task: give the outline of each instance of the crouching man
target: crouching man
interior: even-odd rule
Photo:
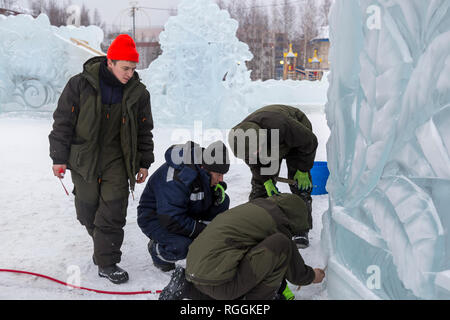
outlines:
[[[178,300],[186,298],[196,300],[208,299],[225,300],[245,299],[250,300],[271,300],[286,289],[286,280],[295,285],[305,285],[322,282],[325,275],[323,269],[314,269],[304,263],[292,236],[308,227],[308,217],[306,204],[299,196],[290,194],[282,194],[268,198],[259,198],[229,210],[212,221],[190,246],[186,262],[186,270],[179,266],[175,270],[169,284],[162,290],[159,300]]]
[[[236,157],[244,160],[251,170],[252,176],[251,183],[252,187],[249,200],[262,197],[266,198],[279,193],[276,185],[282,161],[286,160],[288,178],[294,180],[297,185],[290,187],[292,193],[301,197],[307,204],[310,229],[303,230],[294,239],[299,248],[305,248],[309,246],[309,238],[308,233],[312,226],[312,186],[310,170],[313,166],[318,142],[317,138],[313,132],[311,123],[305,114],[297,108],[284,105],[269,105],[255,111],[232,129],[229,134],[229,143]]]
[[[141,197],[138,209],[138,224],[145,235],[149,238],[148,249],[155,266],[165,272],[175,269],[175,262],[186,258],[189,246],[192,242],[206,227],[205,221],[211,221],[220,213],[229,209],[230,199],[225,192],[226,185],[222,177],[229,171],[229,160],[226,146],[218,140],[205,149],[192,142],[188,142],[184,145],[176,145],[169,148],[165,154],[166,162],[151,176]]]

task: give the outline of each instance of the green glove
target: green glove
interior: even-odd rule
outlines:
[[[306,191],[311,189],[312,188],[312,184],[309,178],[309,174],[307,172],[303,172],[299,170],[298,169],[294,177],[294,179],[297,183],[299,191],[300,190]]]
[[[216,200],[214,202],[215,205],[217,206],[223,203],[225,199],[225,194],[226,184],[225,182],[221,182],[216,185],[214,189],[214,196]]]
[[[283,297],[284,295],[285,300],[295,300],[295,296],[292,292],[288,286],[287,284],[283,292],[282,293]]]
[[[265,187],[268,195],[270,197],[274,195],[274,194],[279,195],[279,192],[275,185],[273,183],[272,179],[268,179],[264,184]]]

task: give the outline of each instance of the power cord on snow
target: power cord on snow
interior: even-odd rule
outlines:
[[[95,292],[100,294],[119,295],[131,295],[154,294],[160,294],[161,290],[153,291],[149,291],[127,292],[122,292],[106,291],[93,289],[82,287],[76,286],[69,283],[64,282],[48,276],[36,273],[25,271],[6,269],[0,269],[0,272],[13,273],[30,275],[46,279],[60,284],[66,286],[76,289],[84,290],[89,291]]]

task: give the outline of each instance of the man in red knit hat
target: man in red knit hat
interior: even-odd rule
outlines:
[[[50,147],[50,156],[53,161],[53,174],[62,180],[66,169],[70,169],[74,187],[75,203],[77,218],[94,241],[93,261],[98,267],[98,274],[117,284],[128,281],[128,273],[117,265],[121,260],[121,246],[123,241],[129,193],[134,191],[135,183],[141,184],[147,179],[149,166],[154,162],[153,123],[150,101],[150,94],[140,80],[135,68],[140,58],[133,40],[129,35],[119,35],[110,46],[106,57],[102,56],[92,58],[85,63],[83,72],[71,78],[62,93],[55,111],[53,129],[49,135]]]

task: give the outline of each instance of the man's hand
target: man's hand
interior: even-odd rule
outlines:
[[[279,195],[280,194],[278,190],[274,184],[273,183],[272,179],[268,179],[264,184],[264,185],[266,189],[267,195],[270,197],[276,194],[277,195]]]
[[[294,179],[297,183],[298,187],[298,189],[303,191],[307,191],[311,190],[312,186],[312,184],[309,178],[309,174],[307,172],[303,172],[299,170],[297,170],[296,175],[295,173]]]
[[[65,165],[59,164],[55,164],[57,165],[53,165],[52,168],[54,175],[55,176],[61,179],[63,179],[66,171],[67,169],[67,165],[63,164]]]
[[[315,279],[314,277],[313,283],[321,283],[323,280],[325,276],[325,272],[324,270],[319,268],[315,268],[314,270],[315,274]]]
[[[225,191],[227,189],[227,185],[224,181],[220,182],[215,186],[213,190],[214,190],[213,197],[214,201],[213,201],[215,206],[218,206],[224,202],[226,196]]]
[[[136,182],[139,184],[144,183],[146,179],[148,176],[148,169],[142,168],[141,168],[138,173],[136,178]]]

